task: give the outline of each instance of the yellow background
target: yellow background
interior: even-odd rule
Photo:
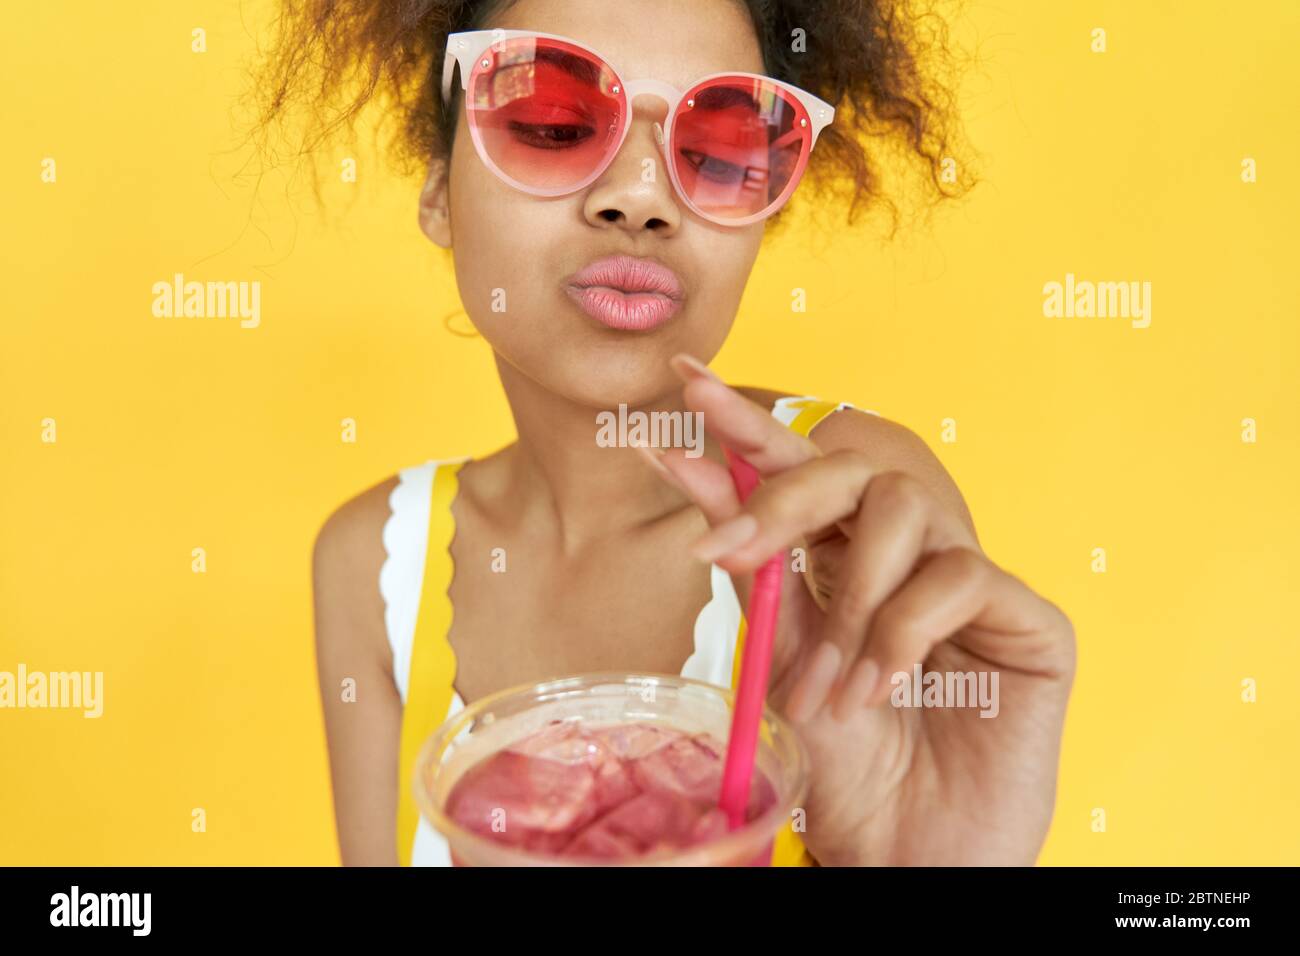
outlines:
[[[257,202],[232,150],[231,109],[267,5],[249,2],[100,4],[87,1],[32,4],[9,13],[0,40],[3,89],[4,294],[0,380],[0,669],[103,670],[106,713],[0,710],[0,864],[330,864],[338,861],[312,652],[309,557],[315,530],[339,502],[403,467],[434,457],[486,453],[512,436],[485,344],[448,334],[441,319],[458,305],[448,265],[415,228],[415,183],[396,179],[366,151],[325,156],[327,174],[348,154],[360,158],[358,184],[330,189],[327,221],[279,176],[268,177]],[[763,253],[734,334],[714,365],[729,380],[852,401],[909,425],[929,442],[965,492],[989,555],[1067,609],[1077,626],[1081,663],[1068,717],[1055,822],[1041,859],[1044,864],[1275,864],[1300,862],[1297,738],[1298,347],[1295,249],[1299,3],[1265,3],[1243,18],[1210,3],[1002,1],[972,4],[959,33],[980,42],[964,101],[984,184],[935,222],[886,244],[871,232],[809,233],[796,221]],[[260,280],[262,324],[152,317],[152,284],[179,272],[194,280]],[[1070,272],[1082,279],[1152,282],[1153,324],[1043,317],[1042,286]],[[790,313],[791,288],[808,289],[808,313]],[[1258,160],[1258,183],[1241,182],[1242,158]],[[191,573],[193,547],[207,549],[208,573]],[[1106,28],[1108,52],[1090,52],[1092,28]],[[192,28],[207,29],[207,53],[191,53]],[[340,441],[342,418],[357,420],[357,444]],[[39,440],[45,417],[57,419],[57,444]],[[40,182],[43,158],[57,160],[57,183]],[[1242,703],[1240,682],[1258,681],[1258,703]],[[207,833],[190,832],[194,807],[207,810]],[[1108,572],[1092,573],[1094,547],[1106,548]],[[1107,811],[1107,833],[1091,832],[1092,809]],[[940,441],[942,419],[956,419],[957,442]],[[1258,442],[1240,440],[1245,417],[1258,421]]]

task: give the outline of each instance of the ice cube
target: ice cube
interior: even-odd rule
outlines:
[[[633,770],[636,781],[642,788],[681,795],[698,803],[715,803],[720,795],[722,765],[717,756],[691,738],[679,737],[633,763]]]
[[[583,731],[577,722],[553,722],[541,730],[510,745],[507,751],[565,764],[589,763],[601,757],[601,742]]]
[[[649,724],[619,724],[606,727],[589,730],[590,736],[605,745],[616,756],[627,759],[637,759],[645,756],[681,736],[678,732],[672,731]]]
[[[627,801],[587,826],[564,851],[566,856],[626,857],[643,855],[661,849],[676,849],[691,845],[701,818],[712,809],[700,806],[682,795],[666,791],[647,791]]]
[[[636,782],[643,788],[678,793],[702,805],[715,806],[720,798],[726,748],[709,735],[700,734],[677,739],[633,764],[633,772]],[[769,780],[756,768],[751,780],[750,794],[746,810],[746,820],[753,820],[776,801],[776,793]]]
[[[526,837],[528,831],[557,832],[580,825],[596,813],[591,799],[595,786],[594,773],[585,763],[572,764],[506,751],[502,751],[472,769],[458,782],[449,799],[446,813],[464,827],[509,843],[518,843]]]
[[[630,764],[616,757],[610,757],[593,766],[594,786],[593,797],[595,805],[595,815],[600,815],[617,805],[635,796],[639,791],[632,772]]]

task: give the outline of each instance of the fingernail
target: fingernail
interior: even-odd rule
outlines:
[[[680,488],[681,486],[675,475],[671,472],[663,462],[664,454],[663,449],[642,444],[632,445],[644,461],[648,463],[659,476],[674,486]]]
[[[877,686],[881,669],[876,661],[868,658],[858,663],[844,686],[834,707],[834,715],[837,721],[842,723],[856,712],[866,706]]]
[[[701,378],[721,383],[721,379],[706,366],[693,357],[686,353],[679,353],[670,360],[670,365],[685,382]]]
[[[838,647],[830,641],[822,641],[808,660],[805,672],[791,696],[787,708],[787,717],[797,723],[803,723],[816,714],[824,703],[838,673],[842,656]]]
[[[864,695],[863,706],[870,708],[883,703],[888,700],[891,692],[892,682],[888,674],[877,665],[876,678],[871,689]]]
[[[715,527],[696,543],[691,550],[698,560],[711,562],[733,551],[749,541],[756,535],[758,528],[757,520],[751,514],[743,514]]]

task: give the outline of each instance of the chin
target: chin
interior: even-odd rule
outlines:
[[[678,386],[679,382],[668,366],[668,359],[672,353],[662,355],[656,354],[634,357],[628,356],[620,361],[606,360],[602,362],[578,361],[564,370],[564,380],[554,390],[596,411],[617,409],[621,403],[633,408],[650,404]]]

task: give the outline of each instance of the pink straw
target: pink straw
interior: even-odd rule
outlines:
[[[780,603],[784,556],[778,551],[755,572],[747,613],[747,629],[730,735],[726,754],[719,806],[727,814],[730,829],[734,830],[744,825],[755,762],[760,727],[767,691],[775,629]],[[758,484],[759,477],[756,469],[741,457],[724,448],[738,495],[743,504]]]

